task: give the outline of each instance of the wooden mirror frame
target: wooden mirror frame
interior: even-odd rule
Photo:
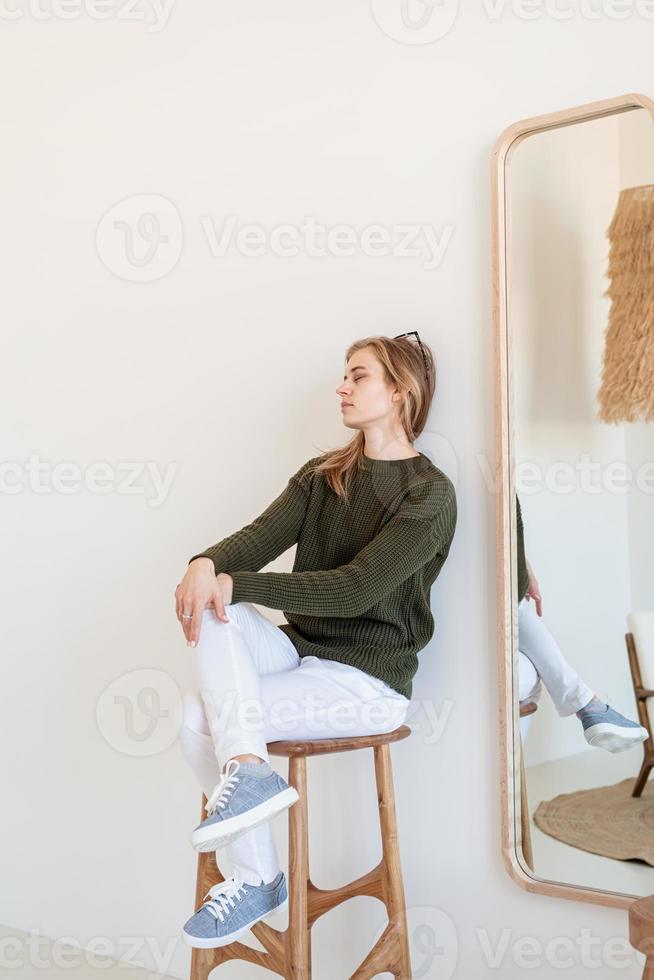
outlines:
[[[628,909],[640,897],[580,886],[559,884],[536,878],[520,863],[515,830],[519,813],[519,794],[515,793],[515,770],[519,747],[518,702],[512,699],[518,688],[518,658],[512,655],[517,643],[517,622],[513,621],[513,597],[517,595],[517,562],[513,560],[516,537],[516,507],[511,505],[515,492],[513,411],[514,397],[511,372],[512,337],[507,316],[507,258],[509,241],[507,180],[507,166],[512,155],[523,139],[536,133],[640,108],[648,110],[654,120],[654,100],[639,94],[629,94],[517,121],[502,132],[493,149],[491,171],[492,269],[492,312],[494,327],[496,454],[495,477],[497,536],[498,625],[499,653],[501,831],[503,860],[509,875],[525,890],[572,900]]]

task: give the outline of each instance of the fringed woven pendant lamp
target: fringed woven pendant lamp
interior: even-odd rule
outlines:
[[[604,294],[610,297],[611,303],[606,331],[601,385],[598,394],[600,421],[611,423],[646,421],[654,421],[654,185],[643,185],[620,190],[616,208],[607,233],[610,243],[607,275],[611,284]]]

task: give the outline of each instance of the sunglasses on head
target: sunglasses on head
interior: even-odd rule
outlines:
[[[421,352],[424,364],[426,377],[429,378],[429,366],[425,352],[419,336],[419,332],[415,330],[409,332],[397,335],[391,339],[399,339],[405,337],[415,337]]]

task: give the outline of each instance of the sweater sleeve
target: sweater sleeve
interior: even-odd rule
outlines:
[[[311,475],[308,470],[317,458],[312,458],[290,477],[285,488],[262,513],[246,526],[189,559],[189,563],[199,557],[212,558],[216,575],[222,572],[233,574],[245,570],[255,572],[269,563],[297,542],[307,508]]]
[[[454,487],[449,479],[438,481],[426,481],[409,490],[395,514],[350,562],[332,569],[283,573],[238,571],[233,574],[232,602],[249,601],[286,612],[320,616],[355,617],[362,614],[414,573],[439,552],[448,551],[454,532],[457,513]]]
[[[518,558],[521,563],[525,564],[526,562],[524,542],[524,527],[522,511],[518,496],[516,495],[516,520],[517,542]]]

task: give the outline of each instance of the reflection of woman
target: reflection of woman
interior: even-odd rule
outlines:
[[[519,653],[530,661],[549,693],[560,717],[564,717],[575,713],[581,720],[586,741],[591,745],[601,747],[613,752],[620,752],[648,738],[647,730],[624,716],[598,698],[564,657],[558,645],[542,620],[542,600],[537,581],[524,552],[524,530],[520,503],[516,494],[517,516],[518,599]],[[520,700],[538,700],[540,689],[539,682],[531,692],[520,691]],[[520,666],[520,673],[528,674]]]
[[[434,362],[429,348],[402,338],[372,337],[352,344],[346,354],[347,373],[338,388],[344,425],[358,431],[345,447],[308,460],[289,480],[283,492],[253,522],[191,559],[176,593],[176,612],[190,646],[196,646],[194,661],[199,689],[186,695],[179,743],[207,798],[207,815],[190,837],[196,850],[208,851],[227,844],[234,876],[212,887],[210,897],[184,925],[183,936],[192,947],[222,947],[287,902],[286,882],[278,861],[269,820],[299,799],[296,791],[269,765],[268,741],[347,737],[388,732],[402,724],[408,712],[418,653],[434,633],[429,590],[445,562],[455,530],[457,512],[454,486],[447,476],[411,444],[425,426],[434,390]],[[292,573],[258,571],[294,544],[298,544]],[[254,603],[283,611],[288,622],[278,626],[255,609]]]

